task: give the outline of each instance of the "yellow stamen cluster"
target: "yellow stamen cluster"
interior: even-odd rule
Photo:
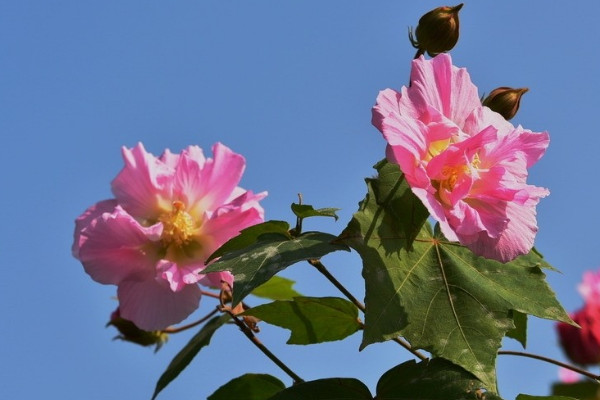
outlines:
[[[159,219],[163,224],[163,231],[161,239],[166,246],[173,244],[179,247],[183,246],[189,243],[194,232],[194,221],[191,215],[185,211],[185,204],[180,201],[175,201],[172,203],[173,207],[171,211],[163,214]]]

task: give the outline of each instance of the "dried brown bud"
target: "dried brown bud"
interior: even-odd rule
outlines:
[[[516,114],[519,108],[522,95],[529,90],[526,88],[521,88],[515,89],[508,87],[500,87],[495,89],[483,100],[482,104],[488,107],[492,110],[502,115],[507,120],[512,119]]]
[[[134,343],[144,346],[150,346],[155,345],[155,352],[159,350],[168,339],[167,333],[160,331],[145,331],[140,329],[132,322],[121,317],[120,315],[120,311],[118,308],[111,314],[111,318],[106,327],[111,325],[117,328],[120,334],[113,338]]]
[[[453,7],[446,6],[437,8],[428,12],[421,17],[413,36],[412,28],[409,31],[409,38],[413,46],[418,49],[416,57],[426,52],[431,56],[451,50],[456,44],[459,38],[459,24],[458,13],[463,5],[462,3]]]

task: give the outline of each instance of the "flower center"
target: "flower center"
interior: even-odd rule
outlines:
[[[189,243],[195,230],[194,227],[194,221],[191,215],[185,211],[185,206],[183,202],[179,201],[174,201],[172,211],[161,215],[159,219],[163,224],[162,240],[166,246],[173,244],[180,247]]]
[[[444,166],[441,172],[442,178],[440,182],[440,188],[444,188],[448,191],[452,191],[454,188],[459,177],[466,173],[470,172],[468,168],[465,164],[461,166]]]

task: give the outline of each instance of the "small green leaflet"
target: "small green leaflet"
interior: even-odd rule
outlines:
[[[572,322],[545,281],[545,277],[540,268],[546,264],[536,251],[505,264],[475,256],[465,247],[449,242],[438,231],[435,235],[426,222],[415,236],[412,231],[423,220],[421,206],[399,171],[380,162],[378,179],[367,180],[368,192],[339,241],[348,244],[359,253],[363,261],[363,275],[366,285],[366,312],[362,347],[402,335],[416,348],[425,349],[437,357],[443,357],[473,373],[489,388],[496,388],[495,358],[502,339],[509,330],[514,328],[512,310],[549,319]]]
[[[337,208],[327,208],[315,209],[310,205],[304,205],[292,203],[291,208],[294,214],[299,218],[305,218],[318,216],[325,217],[333,217],[337,222],[338,218],[336,211],[341,210]]]
[[[273,276],[268,281],[254,289],[251,294],[259,297],[274,300],[290,300],[297,296],[301,296],[301,294],[295,291],[293,288],[295,281],[285,278],[277,276]]]
[[[255,400],[266,400],[277,393],[285,389],[285,385],[277,378],[267,374],[256,374],[248,373],[232,380],[222,386],[209,396],[207,400],[230,400],[234,399]]]
[[[369,400],[373,400],[371,393],[365,384],[358,380],[353,378],[329,378],[312,381],[297,384],[278,393],[269,399],[270,400]]]
[[[243,298],[280,271],[300,261],[320,258],[329,253],[341,250],[349,250],[347,246],[340,244],[331,244],[336,237],[327,233],[317,232],[308,232],[292,238],[285,234],[279,233],[266,233],[258,236],[256,242],[244,248],[226,254],[203,270],[203,273],[222,271],[227,270],[232,272],[235,278],[235,284],[233,292],[233,306],[237,305]]]
[[[202,328],[182,349],[173,359],[165,371],[158,380],[152,399],[154,400],[160,392],[184,370],[203,347],[209,345],[211,338],[215,331],[227,322],[230,318],[229,314],[224,314],[218,317],[215,317],[206,323]]]
[[[485,400],[499,400],[501,399],[486,389],[485,385],[472,374],[444,359],[436,358],[418,363],[413,360],[405,362],[391,369],[382,375],[377,385],[377,400],[415,400],[419,399],[436,400],[459,399],[477,399],[479,395],[485,393]]]
[[[243,313],[243,315],[250,315],[271,324],[291,330],[291,335],[287,343],[304,345],[344,339],[360,329],[361,325],[358,319],[358,310],[355,305],[345,299],[333,297],[296,297],[291,301],[277,301],[251,308]]]

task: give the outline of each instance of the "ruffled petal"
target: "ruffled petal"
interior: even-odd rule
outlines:
[[[141,329],[149,331],[166,329],[169,325],[181,322],[198,308],[201,296],[201,291],[197,285],[187,285],[177,292],[173,292],[167,285],[152,279],[143,280],[125,280],[118,286],[118,293],[120,312],[122,317],[131,321]]]
[[[477,88],[471,81],[468,73],[465,68],[458,68],[452,65],[452,60],[449,54],[441,54],[428,61],[422,56],[412,61],[411,78],[411,86],[406,90],[408,95],[400,100],[401,107],[410,108],[423,112],[430,106],[436,109],[455,124],[462,128],[467,118],[475,108],[481,107],[481,103],[478,95]]]
[[[214,210],[225,202],[237,186],[245,168],[245,160],[243,156],[234,152],[224,145],[217,143],[212,148],[214,159],[207,159],[199,162],[194,152],[198,152],[199,148],[193,146],[182,152],[176,169],[174,194],[188,206],[188,210],[192,215],[201,216],[203,211]]]
[[[157,279],[166,281],[173,292],[181,291],[186,285],[196,284],[202,278],[199,274],[200,271],[205,268],[204,262],[198,262],[186,265],[182,265],[168,260],[160,260],[157,264]]]
[[[75,220],[75,224],[74,239],[72,247],[72,255],[79,260],[79,250],[86,237],[81,238],[81,231],[90,225],[93,220],[99,217],[104,213],[112,213],[117,205],[117,201],[113,199],[98,202],[90,207]]]
[[[125,165],[121,171],[111,183],[113,193],[121,206],[134,217],[145,220],[156,221],[159,215],[166,210],[170,210],[171,189],[171,178],[174,173],[173,169],[150,153],[146,152],[142,144],[138,143],[136,147],[129,149],[123,147],[122,151]]]
[[[535,237],[538,230],[536,216],[536,206],[541,198],[546,196],[549,192],[545,189],[532,186],[528,186],[522,195],[529,198],[523,205],[516,202],[507,202],[503,212],[507,219],[507,223],[501,234],[497,237],[490,237],[487,231],[481,232],[475,238],[464,238],[471,243],[463,243],[476,254],[503,262],[508,262],[520,255],[527,254],[533,246]],[[481,207],[478,212],[484,215],[484,211]]]
[[[253,201],[241,206],[235,207],[225,206],[215,211],[210,218],[206,219],[201,230],[201,236],[197,239],[202,245],[206,258],[221,246],[227,241],[240,233],[241,230],[253,225],[263,222],[264,210]]]
[[[79,258],[83,265],[86,272],[96,281],[103,284],[118,284],[125,279],[149,277],[154,277],[154,268],[158,258],[156,253],[157,249],[156,243],[160,238],[162,231],[162,224],[157,224],[150,227],[143,227],[118,205],[112,213],[104,213],[92,220],[80,232]]]

